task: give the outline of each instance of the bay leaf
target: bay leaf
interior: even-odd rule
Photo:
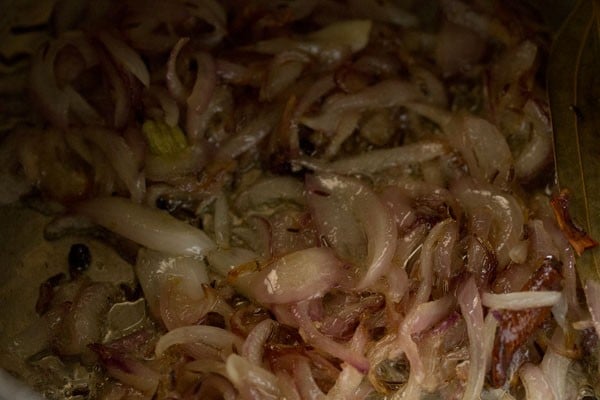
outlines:
[[[576,5],[556,35],[550,56],[547,76],[548,80],[548,90],[554,136],[554,145],[557,177],[560,190],[567,189],[570,193],[569,210],[575,222],[593,238],[600,239],[600,2],[596,0],[580,0]],[[585,251],[577,260],[577,269],[583,284],[589,279],[600,281],[600,248],[596,247]]]

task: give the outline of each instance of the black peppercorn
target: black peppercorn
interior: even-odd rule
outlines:
[[[89,248],[84,244],[78,243],[72,245],[69,252],[68,256],[69,272],[72,278],[74,278],[79,275],[88,268],[91,262],[91,254]]]

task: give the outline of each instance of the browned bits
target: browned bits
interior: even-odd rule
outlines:
[[[494,387],[501,387],[507,379],[506,373],[515,353],[540,326],[551,313],[551,307],[542,307],[516,311],[504,310],[498,313],[499,324],[496,334],[492,357],[491,381]],[[560,290],[562,286],[562,276],[560,270],[560,263],[554,259],[548,258],[540,266],[521,290],[526,291]]]
[[[569,212],[569,192],[563,189],[560,193],[551,199],[551,204],[557,221],[559,226],[579,256],[585,250],[597,246],[598,242],[591,237],[583,230],[574,223]]]

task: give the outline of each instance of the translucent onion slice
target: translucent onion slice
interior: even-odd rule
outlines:
[[[405,105],[410,102],[422,99],[422,95],[412,83],[399,80],[390,79],[368,87],[356,93],[340,96],[332,96],[330,101],[325,103],[322,109],[322,113],[313,117],[304,117],[300,120],[303,124],[313,129],[331,133],[336,130],[346,112],[351,110],[362,111],[373,109],[394,107]]]
[[[180,103],[184,103],[189,94],[179,77],[177,73],[177,58],[182,49],[190,39],[189,37],[185,37],[179,39],[171,51],[167,62],[166,83],[168,89],[173,98]]]
[[[162,357],[167,349],[175,345],[201,343],[219,350],[223,356],[227,356],[233,352],[235,347],[237,349],[242,349],[242,340],[237,336],[231,332],[221,328],[205,325],[194,325],[177,328],[160,337],[155,348],[155,353],[157,357]]]
[[[488,239],[495,249],[499,265],[502,270],[510,261],[519,262],[524,261],[519,259],[512,260],[510,256],[521,254],[510,251],[523,240],[525,217],[524,212],[516,198],[509,194],[501,191],[491,185],[482,184],[461,180],[451,187],[451,191],[456,197],[467,213],[471,218],[471,225],[478,222],[475,217],[484,211],[483,215],[491,217],[492,228]]]
[[[356,245],[357,237],[364,235],[368,252],[362,260],[353,260],[364,270],[356,287],[359,291],[365,289],[386,273],[390,265],[396,249],[397,233],[395,222],[388,209],[370,188],[358,180],[352,178],[323,173],[307,177],[306,181],[309,203],[313,211],[318,229],[323,234],[340,255],[347,254],[350,248]],[[356,220],[357,224],[354,228],[359,227],[362,232],[343,231],[336,222]],[[323,213],[329,210],[333,213]]]
[[[557,304],[561,299],[562,293],[557,291],[524,291],[520,292],[516,292],[500,294],[490,293],[482,293],[482,302],[484,306],[494,309],[521,310],[532,308],[545,307],[551,307]]]
[[[269,54],[277,54],[283,51],[295,49],[304,51],[313,55],[317,55],[331,48],[343,49],[347,49],[354,53],[361,50],[367,45],[372,25],[372,22],[368,20],[348,20],[331,24],[317,31],[310,33],[303,38],[294,39],[288,38],[277,38],[258,42],[253,45],[252,49],[260,53]]]
[[[279,399],[281,396],[276,376],[271,372],[259,366],[251,364],[247,359],[236,354],[232,354],[227,358],[226,365],[227,375],[236,388],[242,393],[261,393],[260,399]],[[242,398],[248,398],[243,395]]]
[[[444,154],[448,153],[449,149],[446,145],[440,142],[428,141],[422,141],[392,148],[374,150],[357,155],[340,159],[330,163],[324,163],[317,160],[301,159],[295,162],[310,169],[321,171],[333,172],[346,175],[359,174],[370,175],[386,169],[410,164],[421,163],[432,160]]]
[[[156,391],[160,380],[160,374],[140,361],[136,360],[106,346],[95,343],[90,346],[99,356],[109,375],[123,383],[132,387],[142,392],[148,398],[152,398]]]
[[[556,399],[544,373],[538,366],[526,362],[519,370],[519,375],[524,386],[528,400],[554,400]]]
[[[186,133],[192,142],[198,142],[203,132],[202,120],[197,117],[202,115],[207,109],[215,91],[217,83],[216,68],[213,57],[207,53],[200,53],[194,56],[198,68],[195,83],[189,96],[186,100],[187,107],[186,120]]]
[[[316,327],[309,315],[309,301],[304,301],[291,306],[291,311],[299,326],[300,332],[305,341],[318,349],[342,360],[355,368],[360,372],[364,374],[369,370],[369,361],[365,356],[348,345],[337,342],[321,333]]]
[[[253,365],[261,365],[266,342],[276,326],[276,322],[269,318],[267,318],[256,325],[250,332],[246,338],[241,351],[241,355],[247,358]]]
[[[256,300],[263,303],[278,304],[296,302],[322,296],[327,291],[333,287],[339,280],[342,272],[342,262],[336,258],[335,253],[330,248],[319,248],[315,247],[294,252],[278,259],[254,275],[251,282],[250,290]]]
[[[573,360],[565,356],[558,353],[555,349],[564,347],[566,340],[560,328],[556,328],[553,335],[551,345],[548,346],[541,363],[540,367],[544,373],[556,399],[562,399],[567,398],[567,394],[572,392],[568,391],[570,383],[568,374],[569,368]]]
[[[174,255],[191,255],[202,256],[215,247],[214,243],[203,231],[177,219],[164,212],[118,197],[100,197],[75,205],[74,211],[90,218],[96,223],[120,235],[151,249]]]
[[[57,336],[55,345],[62,355],[82,355],[88,359],[88,345],[98,342],[101,339],[103,331],[103,322],[108,311],[113,302],[118,297],[118,291],[116,287],[109,283],[103,282],[96,282],[82,289],[77,295],[74,300],[71,308],[63,320],[62,325],[62,329]]]
[[[462,287],[458,294],[458,300],[462,315],[466,322],[468,336],[470,360],[469,369],[469,373],[465,390],[462,399],[465,400],[478,400],[483,387],[486,370],[486,364],[484,325],[483,311],[480,298],[477,287],[473,278],[470,278]]]
[[[208,253],[207,258],[212,271],[223,276],[227,276],[230,271],[241,265],[250,263],[255,261],[259,258],[253,251],[239,247],[234,247],[232,248],[215,250]]]
[[[138,78],[145,87],[149,87],[150,81],[149,71],[138,53],[130,47],[124,42],[117,38],[107,32],[103,32],[98,35],[100,40],[115,59],[119,62],[124,65],[126,69],[130,71],[134,76]]]
[[[305,200],[304,197],[302,184],[296,179],[289,177],[278,176],[276,177],[268,178],[260,181],[241,193],[237,198],[235,202],[236,207],[242,211],[255,208],[265,204],[269,204],[282,201],[290,201],[299,204],[303,204]]]
[[[137,203],[141,202],[146,190],[146,186],[144,176],[140,171],[140,164],[132,149],[123,137],[118,135],[113,131],[101,128],[88,128],[83,133],[84,136],[100,148],[115,170],[120,179],[125,183],[131,195],[132,200]]]
[[[143,291],[147,303],[150,309],[155,316],[159,316],[159,297],[162,289],[168,281],[177,282],[175,289],[191,301],[196,301],[204,298],[203,284],[208,284],[209,280],[205,264],[199,257],[191,256],[174,256],[146,249],[140,249],[136,260],[135,271]]]
[[[592,318],[593,325],[595,329],[598,336],[600,336],[600,282],[590,279],[585,283],[584,288],[585,293],[589,310]]]

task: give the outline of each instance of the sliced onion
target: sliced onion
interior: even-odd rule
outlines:
[[[600,338],[600,283],[593,279],[589,279],[585,282],[584,289],[587,301],[588,307],[596,333]]]
[[[409,312],[402,324],[402,329],[411,335],[422,332],[432,327],[439,322],[451,312],[455,302],[451,296],[446,296],[440,299],[431,301],[425,303],[419,304]]]
[[[241,349],[242,345],[242,340],[237,336],[231,332],[224,329],[206,325],[197,325],[193,326],[186,326],[174,329],[160,337],[155,348],[155,353],[157,357],[162,357],[167,349],[175,345],[201,343],[217,349],[225,360],[234,350],[234,348]]]
[[[254,83],[252,79],[257,79],[253,75],[251,68],[223,59],[216,59],[215,63],[217,75],[222,79],[228,82],[239,84],[250,84],[250,82]]]
[[[243,211],[250,209],[254,209],[265,204],[273,204],[285,201],[290,201],[301,205],[305,202],[302,184],[295,178],[278,176],[264,179],[254,184],[249,188],[238,195],[235,204],[237,208]]]
[[[3,363],[7,363],[4,368],[17,372],[20,365],[25,360],[46,349],[50,346],[62,327],[62,322],[67,314],[70,310],[68,304],[64,304],[57,307],[52,308],[35,320],[28,326],[22,330],[16,335],[10,338],[10,342],[6,343],[6,358],[2,359]]]
[[[93,107],[70,85],[66,85],[63,89],[64,94],[69,102],[70,111],[82,121],[91,125],[103,125],[103,119]],[[126,95],[121,81],[116,82],[118,86],[115,90],[119,96],[115,101],[117,103],[123,103],[128,104]],[[130,110],[126,109],[120,113],[124,114]],[[109,76],[109,78],[113,78],[113,76]],[[121,108],[125,108],[123,105]],[[121,120],[125,118],[124,116]]]
[[[255,365],[262,365],[262,361],[265,344],[271,334],[276,326],[276,322],[269,318],[268,318],[258,323],[251,331],[246,338],[246,339],[241,350],[241,355],[247,359],[251,363]]]
[[[325,151],[325,157],[329,158],[335,156],[344,142],[352,135],[358,126],[358,124],[361,114],[356,110],[349,110],[340,118],[340,122],[328,146]]]
[[[232,136],[234,132],[229,127],[230,121],[233,117],[234,100],[232,90],[229,86],[222,85],[216,86],[205,111],[203,113],[193,115],[194,121],[191,121],[195,133],[188,135],[193,145],[200,144],[207,142],[216,146],[221,146],[226,140]]]
[[[475,184],[471,184],[466,181],[461,181],[451,188],[452,193],[454,194],[464,208],[467,214],[472,216],[479,211],[484,210],[492,219],[492,223],[494,227],[488,239],[495,249],[500,268],[505,268],[511,260],[510,256],[510,252],[522,239],[524,232],[524,227],[525,217],[524,212],[516,198],[509,194],[500,191],[492,186]]]
[[[271,101],[278,95],[295,82],[300,76],[306,63],[310,61],[309,57],[305,53],[294,51],[283,52],[274,57],[267,73],[266,80],[262,86],[260,91],[259,98],[262,101]]]
[[[109,375],[123,383],[132,387],[140,391],[147,397],[153,397],[158,387],[160,379],[160,374],[147,366],[143,362],[133,359],[110,348],[99,344],[94,344],[92,348],[99,356]]]
[[[239,266],[251,263],[257,260],[258,256],[253,252],[244,248],[234,247],[233,248],[214,250],[207,254],[207,259],[212,270],[222,276],[226,276],[234,269]]]
[[[100,128],[90,128],[83,132],[84,137],[99,147],[110,162],[118,176],[126,185],[131,195],[132,200],[137,203],[141,202],[146,190],[144,176],[140,171],[141,167],[138,162],[138,157],[136,157],[133,151],[127,143],[124,138],[109,130]]]
[[[408,103],[408,107],[415,112],[432,120],[442,128],[450,144],[459,151],[467,164],[471,175],[482,183],[489,182],[504,189],[512,178],[514,159],[505,138],[495,125],[482,118],[464,114],[452,114],[445,110],[422,103]],[[491,158],[490,154],[495,154]]]
[[[197,123],[202,120],[198,118],[203,115],[207,109],[216,87],[216,69],[214,61],[211,55],[207,53],[200,53],[195,56],[197,67],[197,76],[192,91],[186,101],[187,106],[186,121],[186,134],[193,143],[198,142],[204,132],[202,128],[202,124]]]
[[[369,361],[363,355],[344,344],[337,342],[330,338],[324,335],[315,327],[314,323],[310,317],[308,307],[310,302],[304,301],[291,306],[292,313],[298,324],[301,334],[306,341],[320,350],[342,360],[355,368],[362,373],[366,373],[369,369]]]
[[[425,225],[419,225],[405,234],[398,240],[395,254],[393,259],[397,265],[402,266],[405,272],[412,259],[419,255],[423,242],[427,236],[428,232],[428,227]]]
[[[275,373],[279,387],[283,396],[287,400],[302,400],[302,399],[297,389],[293,379],[289,374],[283,371],[276,371]]]
[[[528,100],[523,109],[527,118],[532,122],[532,126],[531,139],[529,140],[515,160],[515,172],[518,178],[525,180],[535,176],[551,161],[552,155],[552,130],[548,116],[544,113],[539,105],[532,100]]]
[[[92,49],[89,42],[81,33],[67,32],[54,41],[48,44],[37,52],[31,63],[30,82],[31,88],[34,98],[44,115],[56,126],[64,129],[68,127],[69,123],[69,112],[71,108],[71,100],[72,96],[59,87],[55,70],[55,61],[60,51],[65,47],[69,45],[73,46],[78,50],[84,61],[85,67],[89,67],[97,63],[96,53]]]
[[[545,307],[551,307],[557,304],[561,299],[563,293],[556,291],[526,291],[524,292],[516,292],[500,294],[488,293],[483,293],[482,297],[482,302],[484,306],[494,309],[521,310],[532,308]]]
[[[180,79],[177,73],[177,58],[182,49],[190,39],[189,37],[185,37],[178,40],[176,44],[171,51],[167,64],[166,81],[167,87],[172,96],[180,103],[185,103],[188,94],[186,89]]]
[[[352,260],[359,263],[363,270],[362,274],[356,288],[362,290],[369,286],[385,274],[390,265],[396,248],[397,230],[389,211],[373,191],[361,182],[352,178],[338,176],[331,174],[320,174],[306,178],[309,199],[315,214],[315,219],[319,230],[333,246],[340,255],[347,254],[346,246],[354,246],[356,232],[339,232],[337,222],[343,219],[354,219],[366,237],[367,253],[365,258],[361,260]],[[327,215],[321,212],[328,209],[332,210],[337,209],[334,215]],[[346,240],[348,234],[353,235],[351,243]],[[328,207],[320,209],[320,203],[325,204],[329,203]]]
[[[424,242],[421,252],[419,264],[420,282],[418,290],[414,300],[417,305],[428,301],[431,294],[434,278],[434,255],[437,249],[443,246],[443,241],[448,239],[448,237],[455,237],[459,234],[457,224],[454,220],[446,219],[435,226],[430,232]],[[449,244],[454,244],[455,239],[450,238]],[[450,255],[453,249],[447,249]]]
[[[110,307],[117,297],[117,288],[108,283],[94,283],[80,290],[75,298],[72,306],[69,312],[64,318],[62,322],[61,331],[56,341],[56,345],[60,353],[64,355],[85,355],[89,350],[87,345],[100,341],[103,333],[103,321]]]
[[[294,371],[294,379],[300,395],[302,399],[311,400],[325,400],[325,396],[317,384],[308,359],[304,357],[298,357],[294,364],[293,373]]]
[[[397,107],[422,98],[422,96],[414,85],[407,82],[396,80],[387,80],[368,87],[356,93],[336,97],[332,100],[324,104],[321,115],[313,117],[303,117],[300,121],[305,125],[313,129],[329,133],[334,132],[337,128],[344,113],[350,110],[354,110],[363,111],[372,109],[383,108]]]
[[[259,394],[261,399],[271,399],[276,400],[282,397],[278,386],[276,376],[272,373],[261,367],[252,364],[246,359],[236,354],[232,354],[227,358],[226,365],[227,375],[237,389],[242,393],[253,392]]]
[[[336,258],[334,253],[331,249],[314,247],[294,252],[278,259],[253,276],[250,290],[252,291],[256,300],[263,303],[273,303],[278,304],[296,302],[322,296],[327,291],[337,284],[340,278],[342,270],[342,263]]]
[[[442,0],[440,4],[444,13],[448,20],[456,24],[472,30],[476,32],[484,38],[493,37],[506,44],[510,43],[512,36],[508,29],[495,20],[486,15],[474,11],[472,7],[464,2],[459,0]]]
[[[238,133],[225,142],[219,149],[215,157],[218,161],[229,161],[252,149],[256,149],[259,143],[271,132],[275,125],[277,116],[276,113],[270,112],[260,114]]]
[[[460,151],[466,162],[473,177],[482,181],[494,183],[502,187],[512,178],[513,158],[505,138],[496,127],[484,119],[470,116],[453,117],[448,126],[443,128],[451,144]]]
[[[468,335],[470,360],[469,367],[469,373],[465,390],[462,399],[465,400],[478,400],[483,387],[487,366],[485,350],[484,325],[483,311],[480,298],[477,287],[473,278],[470,278],[462,287],[458,295],[458,301],[463,317],[466,322]]]
[[[330,191],[315,176],[307,175],[305,181],[307,201],[309,206],[319,234],[326,239],[328,245],[334,248],[339,257],[354,264],[360,264],[367,256],[367,244],[365,240],[364,229],[354,212],[351,201],[354,191],[348,190],[347,193],[340,191]]]
[[[393,148],[374,150],[355,156],[338,160],[327,164],[320,164],[319,161],[306,163],[299,159],[298,163],[315,170],[333,172],[346,175],[357,174],[363,174],[368,175],[376,173],[386,169],[393,168],[398,166],[425,162],[436,158],[448,152],[447,146],[440,142],[423,141]]]
[[[185,364],[185,370],[195,373],[208,374],[208,373],[217,374],[222,376],[227,377],[227,374],[224,361],[219,361],[211,359],[199,359],[192,361]]]
[[[164,114],[164,119],[168,126],[174,127],[178,125],[179,119],[179,110],[178,105],[174,98],[172,98],[167,90],[160,86],[152,86],[150,90],[152,94],[156,99],[160,105],[163,110]]]
[[[341,400],[350,399],[355,393],[362,382],[364,377],[364,375],[353,367],[349,365],[344,365],[333,387],[329,391],[326,398],[332,400]]]
[[[531,250],[531,255],[534,260],[541,260],[547,257],[552,257],[559,259],[560,256],[559,251],[553,241],[549,233],[544,226],[544,222],[538,219],[533,219],[528,222],[529,234],[529,239]]]
[[[364,48],[368,44],[372,23],[370,20],[346,20],[348,21],[337,22],[327,26],[318,31],[308,34],[305,38],[296,40],[287,38],[279,38],[256,42],[251,48],[258,52],[268,54],[277,54],[285,50],[297,49],[315,55],[319,55],[324,52],[333,48],[338,49],[347,49],[351,52],[354,53]]]
[[[561,329],[556,329],[551,341],[551,345],[547,347],[544,357],[541,362],[540,367],[544,374],[547,382],[550,386],[555,399],[562,399],[567,398],[568,388],[568,376],[569,368],[573,360],[562,355],[555,351],[553,347],[562,348],[565,343],[565,339]]]
[[[575,266],[575,258],[574,251],[572,247],[562,231],[557,226],[554,217],[550,220],[544,220],[544,226],[546,230],[550,235],[554,244],[558,249],[562,263],[562,274],[564,278],[564,294],[566,298],[569,309],[577,315],[581,315],[581,305],[578,299],[577,292],[577,274]]]
[[[418,346],[412,335],[417,334],[431,327],[435,324],[440,321],[450,312],[453,305],[453,300],[449,295],[441,299],[413,306],[406,317],[402,322],[397,336],[393,340],[393,344],[391,352],[389,356],[392,358],[399,356],[403,353],[406,357],[410,364],[410,370],[409,381],[405,390],[409,393],[418,389],[420,385],[425,379],[425,372],[423,361]]]
[[[217,246],[228,249],[230,241],[230,227],[229,206],[225,194],[222,192],[217,195],[214,206],[214,233]]]
[[[137,256],[135,270],[149,308],[155,317],[161,317],[160,302],[160,297],[168,283],[171,295],[194,306],[198,312],[191,322],[195,322],[203,316],[202,303],[206,296],[203,286],[209,283],[206,266],[200,258],[192,256],[173,256],[146,249],[140,249]],[[180,303],[178,308],[183,308]]]
[[[506,85],[521,85],[519,80],[523,78],[526,73],[531,70],[536,60],[538,51],[536,44],[529,40],[525,40],[505,53],[501,59],[494,65],[492,72],[492,83],[495,87],[495,92],[502,93],[506,91]]]
[[[298,118],[305,114],[308,110],[312,104],[336,87],[336,85],[332,75],[325,75],[325,76],[317,80],[305,91],[303,95],[298,102],[298,103],[294,112],[294,117]]]
[[[186,223],[178,220],[164,212],[117,197],[100,197],[78,204],[73,208],[76,212],[90,218],[96,223],[112,231],[149,248],[170,254],[179,255],[194,255],[199,256],[204,255],[215,246],[211,239],[201,230],[193,227]]]
[[[142,59],[135,50],[134,50],[125,43],[108,32],[101,32],[98,36],[100,40],[115,59],[115,60],[124,65],[126,69],[130,71],[133,75],[139,79],[145,87],[149,87],[150,82],[150,78],[148,70]]]
[[[498,321],[493,313],[489,312],[486,316],[484,321],[483,338],[483,356],[485,359],[485,364],[486,372],[489,371],[492,364],[492,356],[498,323]]]

